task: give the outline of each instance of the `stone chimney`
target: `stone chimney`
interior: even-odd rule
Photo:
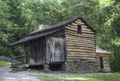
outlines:
[[[38,26],[38,30],[44,29],[48,27],[48,25],[46,25],[42,24]]]

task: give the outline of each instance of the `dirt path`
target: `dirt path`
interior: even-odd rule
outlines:
[[[0,78],[5,79],[5,81],[41,81],[39,80],[38,80],[34,77],[29,75],[29,72],[25,72],[24,70],[24,72],[20,72],[12,73],[10,67],[0,67]]]

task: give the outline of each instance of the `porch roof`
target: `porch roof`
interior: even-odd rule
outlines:
[[[97,46],[96,47],[96,53],[101,53],[106,54],[110,54],[110,52],[102,49],[103,48],[101,48]]]

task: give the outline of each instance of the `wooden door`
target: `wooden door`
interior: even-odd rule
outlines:
[[[81,61],[81,69],[82,73],[86,73],[87,71],[87,66],[85,61]]]
[[[52,37],[51,40],[50,49],[51,53],[51,57],[50,61],[53,62],[63,62],[64,60],[64,39],[62,38],[58,38]]]

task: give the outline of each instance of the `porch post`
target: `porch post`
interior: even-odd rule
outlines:
[[[14,53],[13,55],[14,51],[14,47],[11,48],[12,52],[12,57],[11,55],[12,59],[12,62],[11,67],[13,67],[14,63]]]
[[[26,44],[24,44],[24,65],[26,62],[26,55],[27,53]]]

